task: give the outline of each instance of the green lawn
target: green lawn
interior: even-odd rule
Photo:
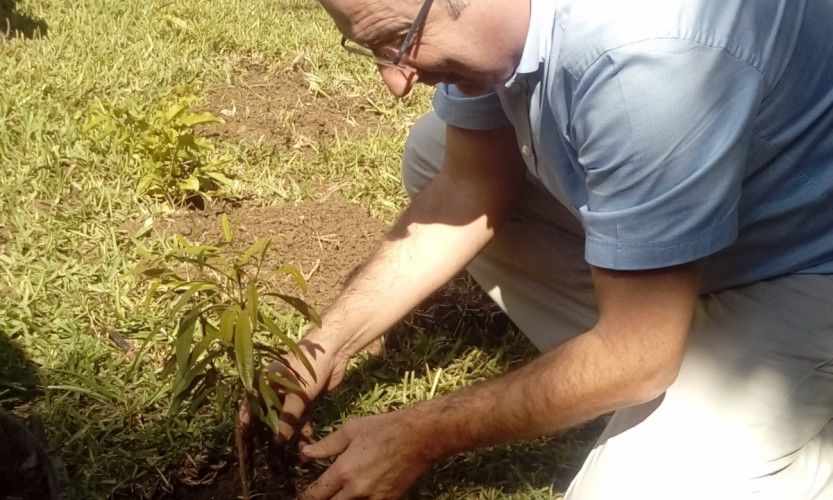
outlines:
[[[140,2],[117,0],[0,0],[0,37],[11,27],[9,39],[0,38],[0,369],[0,403],[20,415],[40,415],[72,476],[72,497],[153,496],[169,490],[176,478],[230,458],[231,404],[219,396],[185,416],[167,417],[171,382],[160,374],[171,348],[172,330],[162,320],[164,306],[140,307],[145,291],[132,272],[140,261],[140,249],[159,249],[155,231],[136,231],[174,211],[168,200],[140,194],[138,186],[149,165],[131,149],[98,137],[84,126],[103,109],[129,110],[141,118],[167,108],[178,99],[194,97],[196,110],[220,89],[234,86],[251,67],[280,81],[288,75],[304,84],[304,99],[324,109],[338,105],[353,129],[302,136],[306,142],[236,140],[234,136],[213,137],[213,148],[204,152],[204,161],[222,166],[236,181],[217,196],[254,206],[300,200],[337,183],[347,198],[363,205],[371,215],[389,223],[406,201],[398,180],[399,154],[409,126],[429,108],[430,89],[422,89],[402,102],[386,96],[371,66],[345,56],[338,45],[339,35],[313,0],[151,0]],[[530,345],[508,326],[506,335],[493,335],[489,306],[460,304],[456,326],[433,328],[431,322],[407,322],[397,327],[397,341],[376,358],[357,361],[346,385],[318,408],[319,432],[330,430],[346,418],[401,407],[496,374],[534,354]],[[502,447],[456,458],[433,469],[419,484],[415,494],[430,498],[553,498],[552,479],[562,485],[586,448],[587,438],[580,433],[557,439]],[[148,342],[140,356],[124,354],[110,338],[114,332],[137,345]],[[278,108],[267,111],[288,131],[302,118]],[[287,316],[286,323],[298,326],[298,318]],[[267,113],[255,108],[232,112]]]

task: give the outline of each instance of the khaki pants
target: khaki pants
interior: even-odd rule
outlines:
[[[647,499],[833,499],[833,276],[793,275],[701,296],[679,377],[663,396],[653,401],[616,411],[567,493],[568,500]],[[548,350],[592,327],[598,317],[589,269],[583,258],[583,233],[579,222],[533,180],[529,180],[518,211],[467,269],[539,349]],[[441,166],[444,148],[444,124],[432,113],[420,120],[411,132],[404,155],[403,178],[409,194],[414,195],[434,177]]]

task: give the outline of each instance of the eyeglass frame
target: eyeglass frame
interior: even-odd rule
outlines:
[[[398,49],[396,56],[392,59],[381,58],[368,48],[357,45],[353,46],[348,44],[349,40],[344,36],[342,36],[341,45],[347,52],[353,54],[371,58],[375,64],[386,66],[393,66],[410,73],[417,73],[416,69],[407,65],[401,64],[401,61],[414,46],[427,18],[429,12],[434,0],[424,0],[422,5]]]

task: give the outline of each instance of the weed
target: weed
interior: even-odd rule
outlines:
[[[88,121],[82,131],[91,135],[93,140],[112,144],[124,150],[139,166],[141,175],[137,188],[140,193],[165,197],[177,204],[214,193],[222,187],[232,187],[232,182],[227,172],[219,162],[206,159],[212,147],[209,141],[196,135],[195,126],[211,123],[223,123],[221,119],[208,112],[194,113],[188,110],[194,97],[183,97],[170,105],[150,112],[128,107],[102,106]]]

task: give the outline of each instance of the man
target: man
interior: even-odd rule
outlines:
[[[543,352],[533,362],[491,381],[396,412],[356,419],[301,452],[310,459],[336,458],[328,470],[304,493],[309,498],[393,498],[401,495],[431,463],[456,453],[511,440],[552,434],[615,409],[615,414],[568,491],[568,499],[833,498],[833,59],[833,0],[470,0],[322,0],[353,52],[371,53],[390,92],[404,96],[416,82],[438,84],[433,112],[416,125],[406,147],[403,177],[413,200],[378,249],[327,312],[322,327],[308,332],[303,342],[318,374],[312,381],[296,358],[286,363],[299,374],[305,391],[286,395],[283,435],[290,435],[312,399],[341,382],[347,360],[465,266]]]

